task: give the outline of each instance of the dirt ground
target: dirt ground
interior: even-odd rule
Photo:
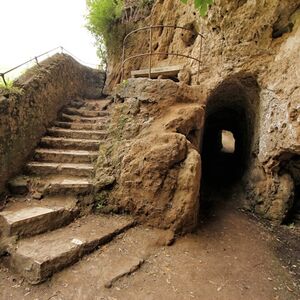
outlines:
[[[35,286],[30,285],[7,269],[4,261],[0,266],[0,299],[37,299],[41,300],[76,299],[202,299],[228,299],[232,300],[245,299],[266,300],[273,299],[279,300],[300,299],[300,283],[299,279],[300,251],[299,235],[291,233],[288,228],[273,228],[238,209],[234,202],[223,201],[223,196],[217,196],[214,207],[195,233],[178,238],[172,246],[164,246],[164,242],[168,239],[169,233],[138,226],[131,229],[114,240],[107,245],[99,249],[76,264],[55,275],[45,283]]]

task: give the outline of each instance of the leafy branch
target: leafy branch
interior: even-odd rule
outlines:
[[[209,6],[210,5],[212,5],[214,0],[194,0],[194,4],[195,8],[199,10],[199,12],[202,17],[206,16]],[[182,0],[180,1],[186,4],[187,4],[188,0]]]

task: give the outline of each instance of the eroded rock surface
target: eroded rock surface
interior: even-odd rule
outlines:
[[[240,81],[244,89],[258,90],[257,94],[247,98],[251,105],[255,102],[254,108],[247,118],[255,120],[249,146],[249,156],[246,160],[246,172],[244,178],[247,195],[246,207],[276,222],[283,222],[291,208],[299,203],[299,192],[299,169],[297,165],[300,153],[299,99],[300,99],[299,78],[300,25],[299,0],[260,1],[218,0],[210,7],[207,17],[201,18],[192,4],[185,5],[178,1],[169,0],[161,1],[156,0],[150,14],[133,25],[139,27],[150,25],[171,25],[176,19],[176,25],[185,27],[204,35],[205,39],[189,32],[178,29],[163,28],[153,29],[153,52],[176,52],[197,58],[201,57],[202,63],[198,74],[198,62],[189,59],[164,55],[153,55],[152,60],[152,68],[174,65],[183,65],[183,70],[189,70],[190,77],[182,71],[179,75],[180,81],[194,85],[198,83],[200,87],[197,92],[210,100],[218,88],[224,84],[225,91],[231,84],[225,85],[233,79]],[[126,57],[147,52],[149,47],[145,32],[139,32],[129,39],[126,49]],[[106,89],[110,90],[120,79],[120,59],[111,55]],[[126,62],[124,79],[130,77],[130,71],[148,68],[148,60],[136,59]],[[164,98],[166,92],[173,83],[167,83],[164,89],[158,91],[156,98]],[[147,101],[149,89],[141,90],[130,89],[140,94],[143,99]],[[247,88],[247,78],[251,77],[257,82],[257,87],[251,84]],[[185,99],[189,89],[185,89],[182,98],[177,91],[173,96]],[[232,95],[239,95],[242,90],[238,87],[232,90]],[[229,103],[231,99],[225,99],[224,107]],[[255,175],[258,171],[261,174],[259,178]],[[153,83],[153,89],[157,89]]]
[[[126,211],[134,215],[138,221],[160,228],[171,229],[175,231],[189,231],[196,227],[198,214],[201,165],[199,149],[204,120],[204,108],[201,94],[197,96],[198,87],[191,87],[184,84],[177,84],[169,80],[130,79],[126,84],[122,84],[117,89],[114,96],[116,102],[111,111],[111,139],[109,143],[101,147],[96,170],[96,177],[98,187],[99,199],[103,197],[110,199],[105,202],[105,211],[114,210]]]

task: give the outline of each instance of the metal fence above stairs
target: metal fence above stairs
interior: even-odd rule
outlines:
[[[40,60],[41,62],[40,58],[44,57],[52,53],[53,55],[57,53],[64,53],[68,54],[78,61],[86,65],[97,67],[97,65],[84,62],[69,51],[64,48],[65,47],[60,46],[43,53],[16,66],[4,72],[0,72],[0,76],[2,79],[2,80],[6,87],[7,86],[7,82],[5,76],[10,73],[32,62],[35,62],[38,66],[39,64]]]

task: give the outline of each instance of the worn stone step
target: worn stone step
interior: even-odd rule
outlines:
[[[61,179],[57,178],[59,179],[53,179],[48,181],[45,186],[45,193],[48,194],[52,195],[59,194],[71,194],[75,195],[84,194],[90,194],[93,190],[94,186],[92,182],[89,178],[65,178]]]
[[[7,187],[10,192],[15,195],[23,195],[28,193],[29,189],[28,184],[29,186],[29,182],[26,176],[21,175],[12,179],[7,183]]]
[[[161,230],[151,229],[140,226],[130,229],[123,234],[121,238],[116,239],[113,243],[110,243],[98,251],[90,255],[87,259],[72,267],[72,271],[76,274],[81,274],[83,265],[86,270],[90,270],[89,274],[85,273],[85,280],[94,286],[95,284],[100,288],[109,288],[115,286],[113,285],[120,286],[119,280],[131,274],[135,273],[144,262],[149,262],[148,258],[153,254],[155,255],[159,249],[157,245],[157,241],[163,238],[167,244],[168,238],[168,232]],[[86,297],[88,299],[93,298],[93,292],[87,292]],[[69,295],[70,299],[74,298],[75,293]],[[147,299],[147,297],[137,297],[137,299]],[[120,299],[127,299],[121,296]],[[134,299],[134,297],[129,297],[129,299]],[[176,299],[185,299],[184,297]],[[174,298],[166,298],[170,300]],[[79,282],[80,278],[76,281]]]
[[[37,161],[51,162],[78,163],[90,163],[94,162],[97,158],[98,156],[98,152],[96,151],[74,150],[71,150],[51,149],[42,148],[40,149],[36,149],[35,151],[34,160]]]
[[[108,99],[106,98],[102,98],[104,99],[85,99],[84,104],[81,108],[91,110],[95,110],[99,111],[101,110],[105,110],[107,109],[109,105],[113,103],[113,99],[112,98]]]
[[[40,162],[29,162],[26,166],[26,171],[30,173],[30,174],[45,175],[52,174],[69,175],[83,177],[89,177],[93,174],[94,168],[92,164],[87,164],[77,163],[79,164],[71,163],[62,163]]]
[[[0,236],[5,237],[17,236],[18,238],[27,236],[30,236],[58,228],[69,223],[78,215],[79,211],[76,207],[77,198],[68,196],[70,197],[62,196],[64,197],[47,197],[41,201],[36,200],[26,201],[22,201],[18,198],[18,202],[13,202],[0,213]]]
[[[70,101],[67,105],[69,107],[79,108],[83,107],[86,103],[83,99],[74,99]]]
[[[92,130],[79,130],[69,129],[65,129],[54,127],[47,129],[47,131],[49,136],[57,137],[61,137],[77,139],[93,139],[97,140],[99,139],[103,139],[107,137],[107,133],[106,131]]]
[[[115,236],[133,226],[134,222],[131,218],[122,216],[113,216],[92,215],[79,219],[68,226],[48,233],[19,241],[16,248],[10,251],[10,265],[15,271],[19,273],[29,282],[33,284],[37,284],[45,280],[53,274],[67,266],[73,264],[83,256],[89,253],[110,241]]]
[[[63,113],[62,113],[61,117],[61,121],[68,122],[85,123],[91,123],[104,124],[108,122],[108,117],[83,117],[76,115],[71,115]]]
[[[108,126],[107,124],[86,123],[65,122],[62,122],[56,121],[52,124],[56,127],[68,129],[83,130],[106,130]]]
[[[8,188],[11,193],[17,195],[21,195],[33,192],[36,190],[40,191],[44,194],[48,195],[63,194],[70,194],[74,195],[85,194],[90,194],[93,189],[93,183],[89,178],[85,178],[73,176],[69,176],[53,175],[39,177],[34,175],[29,176],[21,175],[8,182]]]
[[[65,108],[64,112],[69,115],[76,115],[84,117],[99,117],[108,116],[109,114],[109,112],[108,111],[94,110],[90,110],[86,108],[80,108],[80,109],[68,107],[66,108]]]
[[[73,139],[65,138],[51,137],[47,136],[42,138],[40,144],[42,147],[49,148],[64,149],[81,150],[85,150],[98,151],[101,141],[97,140],[89,139]]]

